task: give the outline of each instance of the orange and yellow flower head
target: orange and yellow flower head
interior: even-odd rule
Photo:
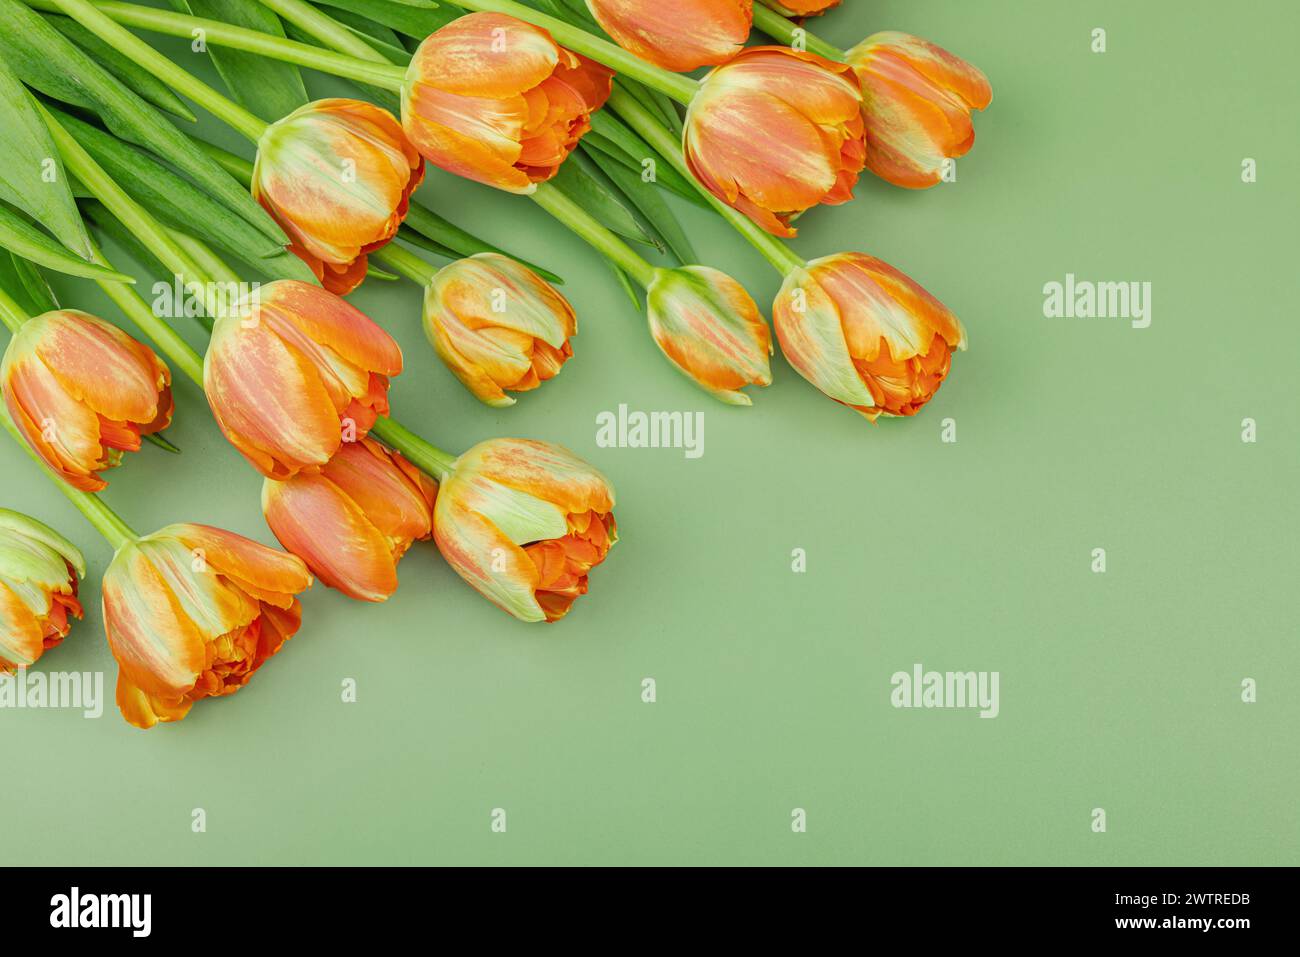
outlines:
[[[426,335],[443,362],[475,396],[488,405],[502,407],[514,404],[516,399],[508,393],[531,390],[556,375],[573,353],[569,340],[577,331],[576,316],[568,300],[526,266],[497,253],[482,253],[452,262],[440,269],[427,287],[424,295],[423,322]]]
[[[547,31],[512,17],[495,13],[470,13],[431,33],[421,44],[411,61],[401,93],[403,126],[412,142],[428,162],[452,173],[511,192],[531,193],[537,183],[550,179],[590,127],[590,115],[604,104],[611,90],[612,71],[557,45]]]
[[[671,71],[688,72],[701,67],[719,64],[734,55],[744,46],[752,25],[753,0],[587,0],[587,6],[602,28],[623,48],[654,64]]]
[[[223,530],[196,524],[175,524],[121,546],[106,571],[102,582],[103,615],[110,648],[119,666],[116,702],[125,720],[141,729],[184,718],[197,700],[236,693],[301,625],[301,605],[295,596],[309,587],[312,578],[301,559]]]
[[[552,444],[522,439],[493,439],[478,444],[460,456],[440,485],[434,511],[434,537],[442,555],[466,582],[507,612],[525,621],[556,621],[566,614],[577,597],[588,592],[588,572],[603,561],[617,538],[613,488],[604,476],[570,452]]]
[[[913,280],[886,263],[861,253],[841,253],[812,261],[788,274],[773,307],[774,324],[783,353],[795,370],[828,396],[855,409],[873,422],[879,415],[912,416],[935,394],[950,370],[952,350],[966,348],[966,333],[957,317]]]
[[[392,337],[358,309],[318,286],[293,280],[278,280],[258,287],[235,309],[217,318],[204,364],[204,387],[215,418],[228,440],[265,476],[281,480],[303,471],[319,471],[336,453],[342,442],[363,438],[379,415],[387,415],[389,378],[402,370],[402,352]]]
[[[820,15],[839,5],[843,0],[779,0],[777,5],[784,14],[791,17],[803,17]]]
[[[749,385],[766,386],[771,382],[770,360],[772,349],[770,332],[751,297],[739,283],[723,272],[706,266],[691,265],[657,271],[647,290],[647,315],[652,336],[664,355],[685,375],[725,403],[748,406],[752,399],[741,390]]]
[[[262,495],[264,517],[278,540],[290,552],[302,558],[311,572],[323,583],[355,599],[376,602],[388,599],[398,587],[397,564],[414,541],[431,538],[432,512],[437,485],[396,452],[390,451],[369,437],[353,443],[345,443],[318,474],[301,473],[283,481],[266,479]]]
[[[251,193],[291,238],[290,250],[306,262],[327,290],[342,295],[352,291],[365,277],[368,253],[390,242],[407,213],[410,197],[423,178],[425,163],[394,117],[381,108],[359,100],[338,98],[313,101],[269,126],[259,140]]]
[[[939,183],[945,161],[965,155],[973,146],[975,135],[970,111],[986,109],[992,98],[991,84],[980,70],[940,47],[912,35],[896,32],[882,32],[869,37],[846,54],[862,85],[867,129],[866,168],[892,184],[910,188],[925,188]]]
[[[72,543],[44,524],[14,511],[0,508],[0,675],[31,666],[47,651],[61,643],[71,628],[70,618],[81,618],[83,612],[78,597],[78,583],[87,570],[80,552]]]
[[[99,473],[119,464],[122,452],[139,451],[142,435],[158,432],[170,423],[173,407],[169,370],[149,348],[108,322],[77,310],[57,310],[28,319],[12,337],[0,365],[0,386],[9,415],[28,444],[53,471],[77,489],[94,493],[108,486]]]
[[[790,218],[818,204],[837,205],[848,201],[864,162],[866,150],[861,90],[849,66],[785,47],[748,47],[707,75],[687,110],[683,140],[685,159],[697,179],[712,193],[774,235],[792,238],[796,233]]]

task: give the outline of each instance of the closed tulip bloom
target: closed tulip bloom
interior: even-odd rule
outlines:
[[[98,473],[119,464],[122,453],[140,450],[141,436],[162,430],[170,423],[173,409],[169,370],[149,348],[108,322],[76,310],[56,310],[30,319],[13,335],[0,364],[0,385],[9,414],[28,444],[51,469],[76,489],[94,493],[108,486]]]
[[[301,559],[223,530],[196,524],[175,524],[121,546],[106,571],[102,582],[103,615],[110,648],[119,666],[116,703],[127,722],[141,728],[184,718],[197,700],[236,693],[301,625],[301,605],[295,596],[309,587],[312,578]]]
[[[602,28],[623,48],[654,64],[671,71],[688,72],[700,67],[719,64],[736,53],[744,46],[752,25],[752,0],[587,0],[587,6]]]
[[[409,138],[428,162],[452,173],[511,192],[532,193],[536,183],[550,179],[590,127],[590,115],[604,104],[611,90],[612,71],[557,45],[548,32],[512,17],[494,13],[469,13],[427,36],[412,58],[401,92],[403,125]]]
[[[709,73],[687,110],[683,143],[687,164],[703,186],[772,234],[792,238],[797,231],[789,225],[792,216],[819,204],[836,205],[849,201],[866,153],[861,91],[849,67],[806,52],[772,46],[747,48]]]
[[[944,160],[963,156],[973,145],[975,136],[970,110],[983,110],[991,101],[991,87],[983,72],[945,50],[918,37],[896,32],[882,32],[869,37],[846,54],[861,83],[868,131],[866,165],[875,174],[893,184],[910,188],[925,188],[940,182]]]
[[[483,252],[451,263],[439,270],[425,291],[423,314],[425,334],[444,363],[476,397],[490,406],[511,406],[517,401],[506,392],[528,391],[556,375],[573,353],[569,340],[576,332],[576,316],[567,299],[528,268],[504,255]]]
[[[367,254],[391,241],[407,212],[411,194],[424,178],[424,161],[404,133],[399,122],[384,109],[358,100],[337,98],[311,102],[269,126],[259,140],[251,193],[291,238],[290,250],[306,262],[327,290],[343,296],[358,286],[367,272]]]
[[[276,280],[257,289],[236,309],[217,319],[204,364],[204,387],[215,418],[226,437],[264,476],[281,480],[303,471],[320,471],[344,442],[363,438],[379,415],[387,415],[389,378],[402,370],[402,355],[391,336],[360,311],[322,288],[294,280]]]
[[[741,389],[749,385],[765,386],[771,383],[770,360],[772,349],[770,333],[752,298],[734,279],[714,268],[692,265],[671,269],[658,269],[647,291],[647,314],[652,335],[662,352],[681,372],[725,403],[748,406],[753,402]]]
[[[966,333],[960,322],[946,307],[907,276],[882,261],[861,253],[842,253],[818,259],[788,274],[772,310],[777,336],[787,360],[804,378],[835,400],[851,407],[874,422],[879,415],[912,416],[933,396],[948,373],[953,348],[966,349]]]
[[[269,527],[287,550],[303,559],[311,573],[327,586],[338,589],[354,599],[377,602],[386,600],[398,587],[396,565],[414,541],[428,539],[432,533],[432,512],[437,485],[399,455],[369,438],[345,444],[318,474],[300,474],[284,481],[265,480],[262,495],[263,512]]]
[[[65,538],[42,523],[14,511],[0,508],[0,674],[31,666],[48,650],[58,645],[71,629],[70,617],[81,619],[83,612],[77,596],[79,578],[84,578],[86,570],[81,552]]]
[[[462,455],[440,485],[434,512],[434,537],[442,555],[464,580],[498,606],[524,621],[556,621],[565,615],[576,598],[588,590],[588,571],[603,561],[610,547],[617,541],[613,489],[603,475],[565,449],[546,443],[521,439],[494,439],[478,444]]]

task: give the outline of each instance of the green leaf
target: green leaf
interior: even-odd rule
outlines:
[[[564,196],[581,206],[604,226],[624,238],[661,249],[662,245],[657,238],[650,235],[621,200],[613,188],[607,186],[603,176],[593,162],[581,152],[574,152],[561,166],[558,174],[550,181]]]
[[[632,161],[632,168],[640,172],[646,159],[654,160],[654,174],[656,182],[689,201],[704,208],[708,208],[708,204],[699,193],[698,189],[661,156],[635,132],[607,109],[602,109],[592,115],[592,132],[600,138],[592,141],[592,145],[604,152],[611,152],[615,149]],[[582,139],[587,142],[592,133]]]
[[[654,184],[643,181],[640,175],[602,154],[589,152],[591,158],[637,209],[682,265],[699,263],[696,252],[682,227]]]
[[[271,218],[247,193],[158,111],[97,64],[92,58],[18,0],[0,0],[0,53],[26,84],[59,101],[88,109],[121,138],[144,147],[176,166],[182,173],[278,244],[289,240]]]
[[[637,312],[642,313],[644,308],[640,298],[639,289],[623,269],[618,266],[613,260],[606,258],[606,263],[611,269],[623,290],[628,296]]]
[[[175,454],[181,454],[181,449],[165,438],[159,433],[151,433],[140,436],[145,440],[170,453]]]
[[[392,0],[317,0],[317,4],[344,10],[388,27],[397,32],[419,40],[465,14],[464,10],[448,5],[436,8],[425,8]]]
[[[44,19],[85,51],[109,72],[145,100],[175,116],[193,122],[197,119],[182,100],[168,87],[150,73],[103,41],[80,23],[65,16],[45,14]]]
[[[289,278],[315,283],[314,275],[304,262],[254,229],[244,220],[159,162],[151,155],[65,113],[54,110],[56,118],[119,186],[163,224],[174,229],[193,231],[198,223],[206,240],[272,278]]]
[[[483,240],[464,230],[422,205],[412,202],[404,226],[408,232],[413,232],[425,239],[425,244],[411,239],[415,244],[442,254],[439,250],[426,244],[431,241],[451,253],[447,258],[460,258],[483,252],[492,252],[514,259],[527,267],[549,282],[561,286],[564,282],[563,278],[546,269]]]
[[[400,98],[393,91],[353,81],[349,81],[352,86],[361,91],[367,99],[396,116],[400,114]],[[293,23],[285,22],[284,28],[289,39],[325,50],[336,51]],[[362,37],[369,42],[369,38]]]
[[[106,237],[123,249],[132,260],[151,276],[172,276],[172,271],[159,260],[154,253],[142,243],[114,217],[110,211],[97,200],[92,199],[81,202],[80,208],[86,220],[102,238]]]
[[[390,282],[400,280],[402,277],[396,274],[385,271],[376,266],[371,261],[367,261],[367,266],[366,279],[371,279]]]
[[[397,65],[407,65],[412,57],[401,44],[400,37],[390,28],[360,15],[344,9],[338,8],[328,11],[328,15],[344,25],[375,49]]]
[[[638,101],[653,115],[660,119],[679,139],[683,131],[683,121],[675,102],[664,94],[652,89],[637,81],[620,76],[618,81],[621,87]]]
[[[98,280],[133,283],[133,277],[79,258],[4,204],[0,202],[0,247],[31,262],[71,276]]]
[[[60,308],[57,300],[47,282],[34,265],[18,256],[5,250],[0,250],[0,288],[6,291],[23,309],[29,315],[37,315]]]
[[[207,50],[214,66],[236,102],[266,121],[275,122],[307,103],[309,99],[300,70],[297,66],[268,58],[212,45]],[[284,38],[285,33],[279,17],[256,0],[169,0],[170,5],[178,12],[250,29]]]
[[[4,158],[0,165],[0,197],[28,213],[53,233],[65,246],[88,261],[92,255],[88,235],[78,213],[58,151],[30,93],[21,85],[4,50],[0,45],[0,125],[4,138]]]

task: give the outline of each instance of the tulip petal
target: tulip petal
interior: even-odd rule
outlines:
[[[29,666],[38,660],[44,651],[43,634],[36,614],[26,601],[10,588],[6,582],[0,580],[0,673],[16,668]]]
[[[794,368],[823,392],[837,400],[853,406],[872,406],[875,402],[855,369],[845,338],[840,310],[809,269],[794,269],[787,276],[773,306],[774,323],[783,353]]]
[[[340,590],[354,599],[376,602],[386,600],[397,588],[396,564],[388,541],[361,509],[326,476],[302,474],[283,482],[266,481],[263,492],[263,509],[268,525],[285,548],[303,560],[326,586]]]
[[[650,3],[639,0],[588,0],[588,6],[601,26],[619,45],[642,58],[665,69],[676,72],[690,72],[702,66],[718,64],[737,53],[749,35],[752,21],[752,0],[656,0]]]
[[[464,468],[541,500],[553,503],[568,513],[582,513],[593,510],[602,513],[611,512],[615,504],[613,488],[605,476],[568,450],[553,444],[524,439],[502,438],[479,443],[463,454],[458,461],[458,469]]]
[[[155,534],[172,536],[192,551],[201,551],[205,562],[213,571],[229,579],[261,601],[286,609],[293,604],[293,596],[311,587],[311,577],[303,562],[295,556],[222,529],[200,524],[179,524],[169,526]],[[233,621],[226,630],[235,626]]]
[[[538,604],[534,594],[537,582],[537,568],[525,552],[489,521],[447,494],[443,491],[435,505],[435,541],[444,558],[467,583],[504,610],[522,620],[532,622],[545,620],[546,614]]]

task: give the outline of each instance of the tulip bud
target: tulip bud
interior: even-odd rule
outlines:
[[[991,101],[991,87],[985,75],[970,64],[939,47],[917,37],[897,32],[881,32],[867,38],[848,52],[847,59],[859,78],[864,96],[864,111],[868,128],[866,167],[892,184],[921,189],[939,183],[945,159],[961,157],[972,147],[975,137],[970,110],[983,110]]]
[[[306,262],[327,290],[343,296],[365,279],[368,253],[391,241],[406,214],[410,196],[424,177],[424,161],[405,135],[398,121],[384,109],[358,100],[336,98],[313,101],[267,127],[259,141],[251,193],[291,238],[290,250]]]
[[[354,599],[377,602],[386,600],[398,588],[396,565],[414,541],[428,539],[432,533],[432,512],[437,485],[399,455],[369,438],[345,444],[318,474],[300,474],[283,481],[265,480],[261,501],[267,524],[285,549],[303,559],[310,571],[327,586],[338,589]]]
[[[402,356],[396,341],[369,318],[339,297],[306,282],[279,280],[260,286],[233,311],[217,319],[204,364],[204,388],[215,419],[228,440],[265,476],[281,480],[302,471],[319,472],[344,442],[363,438],[379,415],[387,414],[389,377],[401,372]]]
[[[444,363],[476,397],[490,406],[510,406],[516,402],[506,391],[528,391],[556,375],[573,353],[569,340],[576,332],[576,316],[567,299],[533,272],[511,258],[493,253],[482,253],[452,262],[438,271],[425,291],[423,314],[425,334]]]
[[[835,400],[851,407],[873,421],[880,415],[912,416],[933,396],[949,371],[952,348],[966,349],[966,334],[960,322],[946,307],[907,276],[878,259],[859,253],[841,253],[812,261],[788,274],[774,304],[773,315],[777,336],[787,360],[807,380]]]
[[[728,275],[710,267],[692,265],[671,269],[657,269],[647,291],[647,312],[652,335],[662,352],[682,373],[724,402],[737,405],[752,405],[750,397],[739,390],[748,385],[767,386],[771,381],[769,357],[772,352],[770,333],[755,304],[743,287]]]
[[[806,52],[772,46],[746,48],[707,75],[687,110],[683,142],[686,161],[701,185],[772,234],[793,238],[797,231],[789,225],[792,217],[818,204],[836,205],[849,201],[866,153],[861,91],[849,67]]]
[[[465,581],[504,610],[525,621],[555,621],[565,616],[576,597],[587,592],[589,570],[603,561],[610,547],[617,541],[613,489],[603,475],[565,449],[546,443],[521,439],[493,439],[478,444],[462,455],[440,485],[434,511],[434,538],[445,559]]]
[[[149,348],[102,319],[74,310],[56,310],[27,320],[13,336],[0,363],[0,389],[11,417],[27,443],[52,470],[75,488],[93,493],[108,486],[98,473],[119,464],[122,452],[140,450],[141,436],[159,431],[169,425],[173,410],[169,370]]]
[[[0,674],[31,666],[48,650],[58,645],[70,630],[69,616],[80,619],[84,612],[77,596],[79,578],[84,578],[86,571],[83,555],[72,543],[44,524],[14,511],[0,508]]]
[[[587,0],[587,6],[602,28],[623,48],[652,63],[671,71],[688,72],[700,67],[718,64],[734,55],[744,46],[752,25],[752,0]]]
[[[301,606],[295,595],[309,588],[312,579],[301,559],[223,530],[202,525],[175,524],[121,546],[102,577],[103,616],[110,648],[119,666],[117,702],[124,719],[141,729],[183,718],[198,699],[235,694],[301,625]]]
[[[557,45],[547,31],[504,14],[471,12],[427,36],[413,56],[401,91],[403,125],[410,140],[429,162],[452,173],[511,192],[532,193],[536,183],[550,179],[590,127],[590,115],[604,104],[611,90],[612,71]]]

